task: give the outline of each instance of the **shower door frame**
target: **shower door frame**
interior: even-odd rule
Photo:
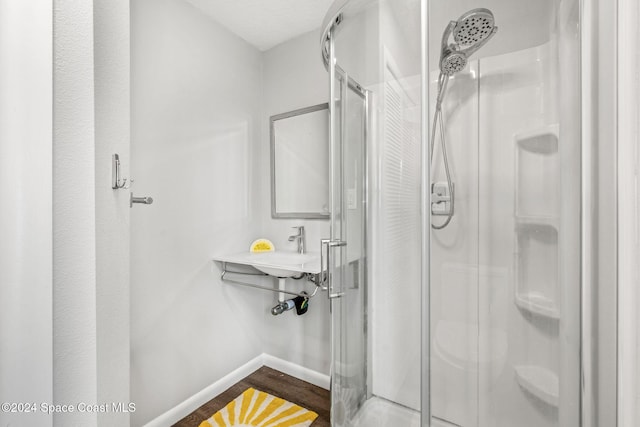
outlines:
[[[428,26],[429,20],[429,0],[421,0],[421,78],[421,155],[421,190],[422,230],[421,237],[422,241],[421,288],[421,382],[420,392],[421,396],[421,427],[430,427],[432,418],[431,409],[431,302],[430,294],[431,284],[431,225],[432,221],[431,212],[431,187],[428,183],[431,179],[431,158],[429,138],[430,132],[429,103],[430,96],[429,71],[429,30]]]
[[[640,273],[637,260],[640,259],[640,248],[638,244],[640,229],[638,206],[640,199],[640,187],[638,183],[638,170],[640,166],[640,103],[637,98],[640,88],[637,75],[640,75],[640,32],[637,25],[640,14],[640,7],[636,0],[621,0],[618,13],[619,28],[618,33],[619,58],[618,77],[620,83],[618,90],[618,104],[619,116],[618,129],[620,133],[618,159],[618,186],[619,196],[618,203],[619,237],[618,247],[619,255],[618,271],[620,285],[618,299],[619,303],[618,326],[620,333],[618,344],[619,381],[618,388],[618,421],[621,426],[631,426],[640,424],[640,409],[638,403],[640,388],[638,346],[640,339],[639,317],[640,291]]]
[[[618,356],[619,335],[618,291],[619,285],[617,267],[619,256],[617,251],[618,237],[618,216],[619,198],[616,177],[618,170],[616,155],[618,151],[618,81],[618,46],[616,42],[618,23],[618,2],[622,0],[600,2],[596,0],[579,0],[580,49],[581,61],[580,71],[581,87],[581,204],[581,271],[580,402],[580,427],[614,426],[628,427],[619,423],[618,414],[619,397]]]
[[[336,392],[334,379],[336,375],[335,363],[339,360],[336,342],[342,341],[344,317],[336,312],[341,310],[348,296],[344,289],[344,267],[347,263],[346,256],[347,238],[344,234],[349,234],[343,228],[345,212],[344,173],[343,168],[345,153],[347,102],[347,95],[350,90],[362,101],[363,126],[362,141],[363,156],[362,184],[363,202],[361,243],[365,254],[360,260],[362,264],[362,283],[358,286],[363,286],[362,321],[364,335],[363,356],[363,373],[364,391],[362,399],[358,398],[358,409],[371,395],[371,362],[370,353],[371,341],[369,335],[368,313],[369,307],[369,241],[368,237],[369,205],[369,157],[370,93],[351,77],[336,63],[333,27],[328,32],[329,38],[329,62],[328,66],[330,91],[329,102],[330,123],[329,136],[329,159],[330,195],[329,199],[331,216],[330,227],[330,238],[322,240],[322,252],[326,251],[327,273],[327,289],[331,307],[331,367],[330,371],[331,407],[333,411],[335,393],[340,394],[340,389]],[[337,102],[336,85],[340,81],[340,127],[336,130],[335,107]],[[340,231],[338,232],[334,223],[336,219],[336,190],[340,201]],[[340,265],[338,269],[332,260],[335,252],[340,254]],[[339,290],[333,287],[333,277],[341,276]],[[336,182],[336,167],[340,168],[340,182]],[[335,164],[337,150],[339,153],[340,165]],[[330,418],[333,426],[333,412]],[[335,140],[339,134],[339,143]]]
[[[431,194],[429,185],[422,185],[420,197],[422,231],[421,236],[421,346],[420,399],[421,403],[420,414],[420,426],[427,427],[431,426],[431,403],[430,392],[431,388],[430,361],[431,341],[430,320],[430,259],[431,211],[430,204]],[[421,152],[421,183],[429,182],[431,171],[428,135],[429,135],[429,83],[428,19],[429,15],[428,8],[429,0],[420,0],[421,26],[420,30],[421,42],[421,73],[420,77],[421,85],[420,97],[421,103],[421,134],[420,138]],[[326,30],[329,44],[327,70],[330,76],[330,110],[335,102],[334,83],[335,73],[339,68],[335,61],[334,31],[337,19],[352,0],[337,0],[331,8],[334,13],[331,23]],[[367,93],[365,104],[365,119],[368,123],[365,127],[365,141],[368,142],[369,134],[370,113],[369,98]],[[367,398],[371,398],[371,363],[370,358],[365,361],[367,371],[366,378]],[[330,136],[333,137],[335,131],[334,122],[330,119]],[[335,359],[334,350],[332,345],[331,356],[332,364]],[[370,343],[367,343],[366,353],[370,352]],[[367,251],[371,243],[367,242]],[[367,181],[364,187],[369,188]],[[368,166],[369,160],[364,163]],[[330,243],[325,239],[325,244]],[[329,292],[331,298],[331,288]]]

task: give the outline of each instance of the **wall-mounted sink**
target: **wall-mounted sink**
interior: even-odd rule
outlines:
[[[301,254],[294,252],[275,251],[273,252],[268,252],[252,254],[252,266],[265,273],[277,277],[287,277],[296,276],[302,273],[320,273],[319,254],[309,253]],[[317,263],[317,269],[312,265]]]
[[[319,274],[321,270],[319,253],[309,253],[301,254],[296,252],[278,251],[272,252],[261,252],[257,253],[245,252],[237,254],[214,257],[215,261],[247,265],[251,266],[266,274],[276,277],[284,278],[288,277],[297,276],[303,273]]]

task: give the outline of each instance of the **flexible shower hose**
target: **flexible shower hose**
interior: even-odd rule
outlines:
[[[436,130],[438,127],[440,135],[442,155],[444,164],[446,177],[450,200],[450,209],[446,221],[442,224],[439,225],[431,224],[432,228],[438,230],[443,229],[448,226],[452,219],[454,210],[454,197],[452,181],[448,161],[445,134],[445,130],[442,109],[442,104],[446,91],[449,78],[450,77],[441,72],[438,79],[438,93],[434,116],[431,137],[431,163],[433,164]]]

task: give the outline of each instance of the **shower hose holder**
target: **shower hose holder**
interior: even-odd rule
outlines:
[[[455,194],[455,183],[451,183],[451,189],[453,194],[449,194],[449,187],[447,182],[437,182],[432,184],[431,193],[431,210],[433,216],[446,216],[453,215],[452,200]]]

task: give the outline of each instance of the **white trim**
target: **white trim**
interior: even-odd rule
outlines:
[[[637,407],[640,382],[638,378],[638,317],[637,310],[639,305],[638,282],[638,260],[640,256],[640,249],[638,239],[638,192],[637,188],[638,170],[638,131],[640,124],[640,105],[637,99],[640,89],[637,79],[640,72],[640,59],[638,52],[640,41],[640,33],[637,28],[637,21],[640,11],[636,0],[623,0],[619,2],[618,19],[619,24],[618,31],[618,113],[618,181],[617,185],[619,193],[618,206],[618,273],[619,283],[618,306],[618,427],[636,426],[640,420]]]
[[[244,378],[263,366],[267,366],[315,385],[329,390],[329,376],[320,373],[296,364],[263,353],[187,399],[181,403],[144,425],[144,427],[164,427],[174,424],[216,396],[220,394]]]
[[[166,412],[149,422],[143,427],[164,427],[174,424],[213,398],[226,390],[239,381],[252,373],[263,365],[263,355],[261,354],[220,379]]]
[[[299,365],[267,354],[263,354],[263,364],[268,367],[275,369],[289,375],[305,381],[322,388],[329,390],[330,380],[329,376]]]

